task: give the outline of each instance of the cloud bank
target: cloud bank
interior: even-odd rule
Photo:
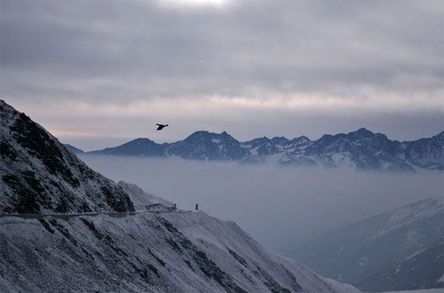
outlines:
[[[399,174],[356,172],[342,169],[279,168],[265,165],[260,166],[240,165],[229,163],[198,162],[168,159],[167,160],[104,156],[85,155],[80,157],[91,167],[114,180],[123,180],[135,183],[147,191],[177,203],[179,208],[192,209],[197,202],[202,210],[221,219],[233,220],[262,243],[274,251],[284,254],[292,251],[301,240],[324,229],[350,221],[362,219],[400,206],[404,204],[428,197],[444,196],[444,187],[443,174],[431,172],[412,174]]]
[[[84,137],[85,128],[71,129],[73,122],[89,116],[89,134],[94,137],[109,136],[126,137],[130,133],[142,134],[148,130],[139,126],[140,121],[151,123],[164,117],[185,127],[175,129],[166,139],[190,133],[190,129],[208,128],[229,130],[240,123],[244,125],[235,134],[241,137],[248,137],[250,125],[258,125],[265,128],[261,135],[297,133],[311,135],[353,129],[352,124],[359,124],[403,138],[431,135],[439,131],[436,122],[444,122],[444,34],[444,6],[440,0],[349,1],[293,0],[266,1],[262,0],[216,1],[211,5],[202,5],[202,1],[133,0],[126,1],[108,0],[51,1],[6,0],[1,2],[1,95],[9,102],[40,118],[49,128],[65,137]],[[287,127],[267,127],[268,122],[275,119]],[[411,119],[416,121],[416,127],[405,126]],[[123,120],[127,132],[118,129]]]

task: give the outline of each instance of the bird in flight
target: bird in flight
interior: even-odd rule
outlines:
[[[159,130],[158,131],[163,129],[164,128],[168,126],[168,124],[161,124],[157,123],[156,126],[157,124],[157,129],[155,130]]]

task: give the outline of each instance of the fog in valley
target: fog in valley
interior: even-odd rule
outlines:
[[[328,228],[347,222],[365,218],[419,199],[444,195],[444,178],[442,173],[434,172],[421,172],[414,174],[377,173],[339,169],[321,169],[278,167],[266,165],[240,165],[236,163],[186,161],[177,159],[156,159],[91,155],[82,155],[81,159],[97,171],[117,181],[122,180],[137,184],[146,191],[174,202],[182,209],[193,209],[196,202],[204,212],[222,219],[235,221],[267,248],[284,255],[290,255],[293,248],[302,241]]]

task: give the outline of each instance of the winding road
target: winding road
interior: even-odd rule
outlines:
[[[56,213],[42,214],[20,213],[12,213],[0,214],[0,218],[11,218],[34,219],[40,219],[48,217],[63,219],[67,219],[75,217],[85,216],[88,217],[92,217],[102,215],[107,215],[113,217],[121,217],[134,215],[144,213],[153,213],[157,214],[162,213],[188,213],[194,211],[186,210],[178,210],[166,207],[164,210],[153,210],[147,209],[128,212],[101,211],[97,212],[77,213]]]

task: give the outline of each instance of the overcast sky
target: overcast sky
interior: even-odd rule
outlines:
[[[55,1],[51,0],[1,0],[0,40],[1,48],[1,97],[42,124],[61,139],[87,149],[91,149],[119,143],[135,137],[148,137],[157,141],[172,141],[180,139],[196,130],[225,131],[242,140],[264,135],[293,137],[301,135],[317,138],[325,133],[347,132],[362,127],[385,133],[390,137],[403,140],[435,135],[444,129],[444,2],[427,0],[349,0],[102,0]],[[171,125],[166,131],[155,132],[154,122],[165,122]]]

